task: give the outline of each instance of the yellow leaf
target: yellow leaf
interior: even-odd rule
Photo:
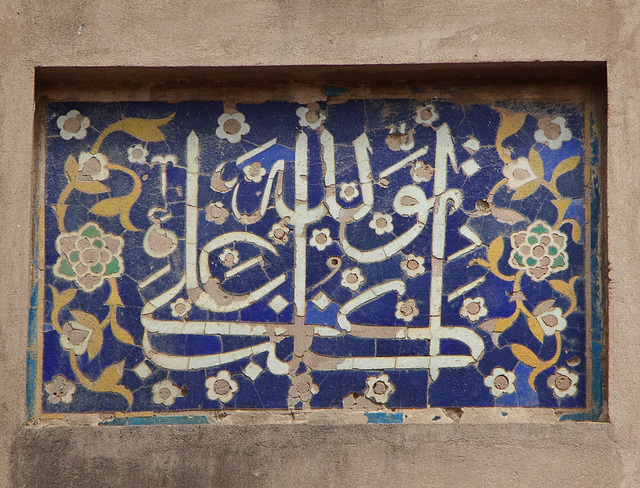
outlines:
[[[124,305],[121,298],[119,294],[117,280],[114,278],[110,278],[108,280],[111,290],[110,294],[108,298],[104,305],[115,306],[122,306]]]
[[[54,308],[60,309],[66,305],[73,300],[78,290],[74,288],[68,289],[61,293],[58,293],[57,289],[50,285],[53,294],[54,302]]]
[[[544,166],[541,158],[538,152],[531,148],[529,154],[529,162],[532,169],[535,175],[540,179],[542,179],[544,175]]]
[[[78,190],[84,193],[93,194],[98,194],[108,192],[109,188],[105,185],[98,181],[92,181],[90,182],[75,182],[74,187]]]
[[[522,199],[527,197],[536,191],[540,185],[541,180],[535,180],[525,184],[516,190],[511,199],[513,201]]]
[[[508,164],[513,161],[508,157],[504,155],[502,143],[508,137],[518,132],[523,125],[526,119],[526,113],[510,113],[507,109],[497,108],[501,116],[501,122],[497,132],[496,143],[496,148],[500,156],[505,163]]]
[[[88,344],[87,350],[89,359],[92,360],[96,356],[97,356],[102,348],[103,342],[103,334],[102,329],[98,328],[93,330],[93,332]]]
[[[111,323],[111,330],[115,338],[124,343],[134,345],[135,341],[128,331],[121,327],[118,322],[114,320]]]
[[[121,211],[122,198],[108,198],[97,203],[92,207],[90,211],[95,214],[103,216],[108,217],[119,215]]]
[[[121,327],[117,320],[117,305],[112,305],[110,309],[110,320],[111,330],[114,336],[121,342],[129,344],[134,345],[135,343],[132,337],[128,331]],[[122,303],[119,296],[115,279],[110,279],[110,283],[112,288],[112,292],[110,298],[110,300],[115,296],[122,306]]]
[[[566,221],[572,224],[572,237],[573,241],[577,243],[580,240],[581,236],[581,227],[579,223],[574,219],[567,219]]]
[[[90,384],[90,389],[93,391],[106,392],[112,392],[124,395],[130,405],[133,401],[133,393],[122,385],[118,385],[122,377],[124,370],[124,360],[112,365],[106,369],[98,379]]]
[[[124,360],[117,363],[113,364],[104,370],[100,377],[96,380],[92,382],[91,387],[92,391],[111,391],[110,389],[114,387],[121,380],[124,370]]]
[[[131,221],[129,216],[132,206],[136,203],[137,197],[131,194],[121,198],[121,205],[120,219],[121,223],[125,229],[135,231],[139,230]]]
[[[568,208],[568,207],[571,203],[572,199],[552,199],[551,201],[558,211],[558,220],[561,220],[564,216]]]
[[[55,210],[58,221],[58,224],[62,232],[65,228],[64,225],[64,220],[66,212],[68,205],[64,204],[59,204],[55,205]]]
[[[499,318],[493,330],[494,333],[501,333],[503,332],[513,325],[520,314],[520,311],[517,307],[515,311],[510,317]]]
[[[488,269],[491,267],[489,262],[483,259],[479,258],[473,258],[468,262],[467,267],[478,265]]]
[[[100,321],[93,315],[89,313],[79,310],[72,309],[70,311],[75,320],[80,323],[80,324],[93,330],[100,330]]]
[[[60,310],[70,302],[71,302],[77,293],[77,289],[68,289],[61,293],[58,292],[56,288],[50,285],[53,297],[53,309],[51,313],[51,321],[54,328],[61,334],[64,333],[62,329],[59,322],[59,316]]]
[[[566,317],[572,313],[576,309],[577,305],[577,298],[574,287],[576,281],[579,276],[574,276],[567,282],[560,280],[548,280],[548,282],[552,288],[562,294],[569,298],[571,303],[569,309],[563,313],[563,316]]]
[[[158,127],[165,125],[175,117],[175,112],[168,117],[160,119],[152,119],[126,118],[121,121],[121,126],[120,130],[126,132],[142,141],[149,142],[164,141],[165,137]]]
[[[69,155],[65,163],[65,173],[70,183],[72,183],[75,181],[78,170],[78,165],[77,161],[73,155]]]
[[[553,173],[551,182],[555,185],[556,180],[559,176],[572,170],[579,164],[581,158],[580,156],[576,156],[564,160],[558,164]]]
[[[528,325],[532,333],[536,338],[539,342],[543,342],[544,338],[544,333],[542,328],[540,324],[536,318],[532,315],[527,317],[528,321]]]
[[[498,237],[492,241],[488,249],[487,255],[491,268],[497,268],[498,262],[502,255],[504,250],[504,243],[502,237]]]
[[[516,275],[504,275],[498,268],[498,262],[502,256],[504,249],[504,243],[502,237],[498,237],[493,240],[488,249],[487,253],[489,268],[492,273],[501,279],[507,281],[514,281]],[[473,264],[483,264],[478,262]],[[471,262],[468,264],[471,265]]]
[[[531,350],[524,346],[519,344],[513,344],[509,347],[511,347],[512,352],[517,359],[526,365],[535,368],[540,366],[544,364]]]

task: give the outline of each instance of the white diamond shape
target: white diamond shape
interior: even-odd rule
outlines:
[[[135,367],[134,366],[133,370],[141,379],[145,379],[152,374],[152,371],[147,364],[143,361]]]
[[[273,310],[278,314],[284,310],[289,304],[289,302],[280,295],[278,294],[268,303],[269,307]]]
[[[474,159],[470,159],[462,163],[461,167],[466,176],[469,177],[476,173],[477,171],[481,169],[481,168],[478,164]]]
[[[470,154],[474,154],[476,152],[481,148],[480,143],[476,138],[472,137],[463,144],[463,146]]]
[[[316,306],[319,310],[323,311],[333,302],[325,293],[321,291],[321,292],[317,293],[311,300]]]
[[[263,370],[263,368],[259,365],[252,361],[244,368],[243,373],[249,378],[253,381],[254,380],[260,375]]]

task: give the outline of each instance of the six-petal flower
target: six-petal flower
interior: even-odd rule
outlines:
[[[250,126],[245,121],[245,117],[241,112],[236,112],[232,114],[228,113],[224,113],[217,119],[218,125],[216,130],[216,134],[220,139],[224,139],[231,143],[237,143],[241,141],[242,136],[247,134],[250,130]]]
[[[460,309],[460,316],[467,318],[471,322],[477,322],[481,318],[487,315],[488,311],[485,305],[485,301],[483,297],[478,297],[474,298],[465,298],[462,305]]]
[[[439,119],[439,115],[435,108],[433,104],[426,104],[428,105],[421,106],[416,109],[416,115],[414,119],[416,123],[425,125],[426,126],[431,126]]]
[[[555,373],[549,376],[547,380],[547,385],[552,388],[556,397],[560,398],[564,398],[568,396],[575,396],[577,392],[577,384],[579,380],[579,376],[575,373],[571,372],[566,368],[558,368]]]
[[[239,389],[238,383],[232,379],[229,371],[222,370],[215,376],[210,377],[204,382],[207,389],[207,397],[211,400],[217,400],[223,403],[228,403]]]
[[[60,130],[60,135],[63,139],[68,140],[74,139],[83,140],[87,135],[87,129],[90,125],[90,120],[88,117],[84,116],[77,110],[71,110],[65,115],[59,116],[56,121],[57,125]]]
[[[143,164],[148,163],[146,159],[150,152],[141,144],[135,144],[128,148],[128,158],[129,162],[139,164]]]
[[[177,398],[182,397],[182,390],[169,379],[165,379],[157,383],[152,386],[152,395],[153,393],[152,402],[166,406],[170,406],[174,404]]]
[[[224,248],[219,257],[219,261],[226,267],[231,267],[239,263],[239,253],[237,250],[229,248]]]
[[[327,227],[322,229],[314,229],[312,232],[312,236],[309,241],[309,245],[310,245],[316,248],[320,251],[322,251],[332,244],[333,240],[330,235],[330,231]]]
[[[425,258],[421,256],[417,256],[413,254],[409,253],[405,257],[400,264],[401,268],[408,276],[412,278],[423,274],[426,272],[424,264]]]
[[[390,380],[388,374],[383,374],[379,376],[371,376],[366,379],[366,387],[364,391],[364,395],[377,403],[383,404],[387,402],[389,398],[396,390],[395,385]]]
[[[74,394],[77,388],[75,384],[67,380],[65,376],[61,375],[55,375],[51,382],[45,384],[45,390],[48,394],[47,401],[52,404],[65,403],[71,403]]]
[[[357,291],[360,286],[366,281],[359,268],[352,268],[350,269],[345,269],[342,273],[341,285],[353,291]]]
[[[353,201],[359,194],[358,186],[356,182],[352,182],[348,183],[344,182],[340,184],[340,192],[339,194],[340,198],[347,202]]]
[[[325,121],[327,117],[325,111],[321,110],[319,104],[315,103],[311,103],[305,107],[300,107],[296,110],[296,114],[299,118],[299,122],[300,126],[304,127],[308,127],[311,129],[317,129]]]
[[[515,373],[511,371],[507,371],[500,367],[494,367],[490,376],[485,377],[484,384],[491,389],[492,396],[499,397],[505,394],[510,394],[516,391],[515,381],[516,377]]]
[[[572,136],[572,133],[570,129],[566,127],[567,120],[563,117],[555,117],[554,119],[548,118],[543,118],[538,121],[538,125],[539,129],[534,133],[534,137],[537,142],[547,145],[550,149],[555,150],[559,149],[562,145],[562,143],[571,140]]]
[[[372,219],[369,224],[369,227],[375,231],[377,235],[382,235],[385,233],[389,233],[393,232],[393,220],[392,216],[388,214],[384,214],[380,212],[374,212]]]

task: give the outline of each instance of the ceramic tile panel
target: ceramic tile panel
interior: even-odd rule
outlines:
[[[132,419],[158,412],[362,410],[371,421],[395,422],[417,409],[480,407],[554,409],[569,418],[592,418],[602,405],[601,305],[599,299],[599,140],[590,103],[578,101],[445,100],[420,98],[344,99],[305,104],[282,101],[232,103],[219,101],[147,102],[50,102],[44,112],[43,187],[39,209],[37,262],[40,273],[34,287],[30,408],[33,416],[46,419],[74,413],[115,413]]]

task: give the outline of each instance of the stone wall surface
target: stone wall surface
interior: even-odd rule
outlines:
[[[639,216],[631,211],[640,200],[634,148],[639,129],[640,9],[636,2],[541,1],[512,4],[490,0],[472,3],[456,0],[410,3],[398,1],[218,1],[75,1],[4,1],[0,2],[0,212],[2,250],[0,257],[0,362],[5,394],[0,396],[0,479],[2,486],[205,486],[228,487],[309,485],[313,486],[575,486],[632,487],[640,485],[640,377],[635,356],[640,337],[634,318],[640,315],[640,267],[634,257],[640,254]],[[608,332],[608,422],[561,423],[522,418],[522,422],[503,424],[478,417],[445,425],[353,425],[289,423],[281,425],[234,425],[121,427],[67,426],[38,428],[25,426],[27,342],[31,285],[34,211],[31,197],[35,188],[33,115],[36,67],[186,67],[488,63],[499,74],[503,62],[538,62],[605,62],[607,74],[606,211],[609,281],[605,295]],[[79,70],[72,76],[90,76],[91,70]],[[565,76],[557,66],[548,76]],[[518,79],[517,68],[508,75]],[[63,68],[54,76],[65,77]]]

